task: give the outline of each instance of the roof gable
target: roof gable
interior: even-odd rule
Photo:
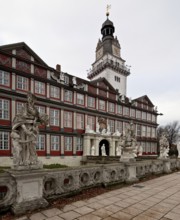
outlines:
[[[40,65],[42,65],[48,67],[48,65],[33,51],[26,43],[22,42],[18,43],[12,44],[1,46],[0,45],[0,50],[1,50],[8,53],[12,53],[13,50],[16,50],[16,55],[26,59],[30,61],[32,56],[34,58],[34,62]]]
[[[154,107],[153,103],[151,101],[147,95],[143,95],[145,96],[142,96],[138,98],[134,99],[134,101],[137,101],[148,105]]]
[[[99,88],[102,88],[107,90],[108,87],[110,92],[111,91],[117,93],[117,92],[114,88],[104,77],[102,79],[101,77],[97,79],[89,82],[91,83],[89,84],[96,85],[97,87],[97,84]]]

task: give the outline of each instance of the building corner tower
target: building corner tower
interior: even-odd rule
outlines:
[[[102,24],[101,32],[102,36],[102,39],[98,41],[96,49],[96,57],[95,61],[92,65],[92,69],[88,74],[88,79],[93,80],[104,77],[120,94],[126,96],[127,82],[127,77],[130,73],[130,69],[125,65],[125,60],[121,58],[121,48],[118,40],[117,37],[114,37],[115,28],[112,21],[110,21],[108,17],[110,13],[106,13],[107,17],[106,21]]]

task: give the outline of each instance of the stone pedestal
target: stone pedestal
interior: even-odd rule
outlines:
[[[129,183],[137,182],[138,180],[138,178],[136,176],[136,164],[132,163],[125,163],[125,166],[127,170],[127,177],[126,182]]]
[[[47,207],[48,203],[43,197],[43,179],[44,175],[42,171],[10,171],[10,175],[15,179],[17,186],[17,190],[15,202],[13,203],[12,208],[11,208],[14,214],[23,214],[27,212],[27,211],[31,211],[40,208]]]
[[[163,159],[163,169],[164,173],[171,173],[171,167],[170,160],[168,159]]]

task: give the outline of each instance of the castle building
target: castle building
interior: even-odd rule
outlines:
[[[121,56],[121,48],[117,37],[114,37],[115,28],[108,16],[101,29],[102,39],[98,41],[96,49],[96,59],[88,76],[89,80],[85,80],[61,71],[61,66],[57,64],[56,69],[48,66],[25,42],[0,46],[0,157],[1,165],[11,165],[13,148],[10,136],[13,118],[21,109],[26,102],[28,92],[35,94],[37,98],[36,106],[40,113],[47,113],[50,117],[48,126],[40,126],[40,133],[38,137],[36,148],[39,157],[45,164],[58,163],[70,165],[80,165],[83,156],[90,155],[92,146],[95,150],[94,155],[101,155],[100,147],[104,144],[106,148],[106,155],[111,156],[116,156],[116,148],[119,144],[119,135],[122,134],[129,123],[133,123],[136,134],[138,145],[143,147],[143,155],[157,155],[157,138],[156,133],[158,112],[146,94],[135,99],[131,99],[127,97],[127,78],[130,74],[130,69],[126,66],[125,61]]]

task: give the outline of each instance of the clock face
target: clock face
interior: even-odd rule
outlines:
[[[103,48],[100,48],[96,53],[96,59],[100,59],[98,58],[102,57],[103,53]]]

